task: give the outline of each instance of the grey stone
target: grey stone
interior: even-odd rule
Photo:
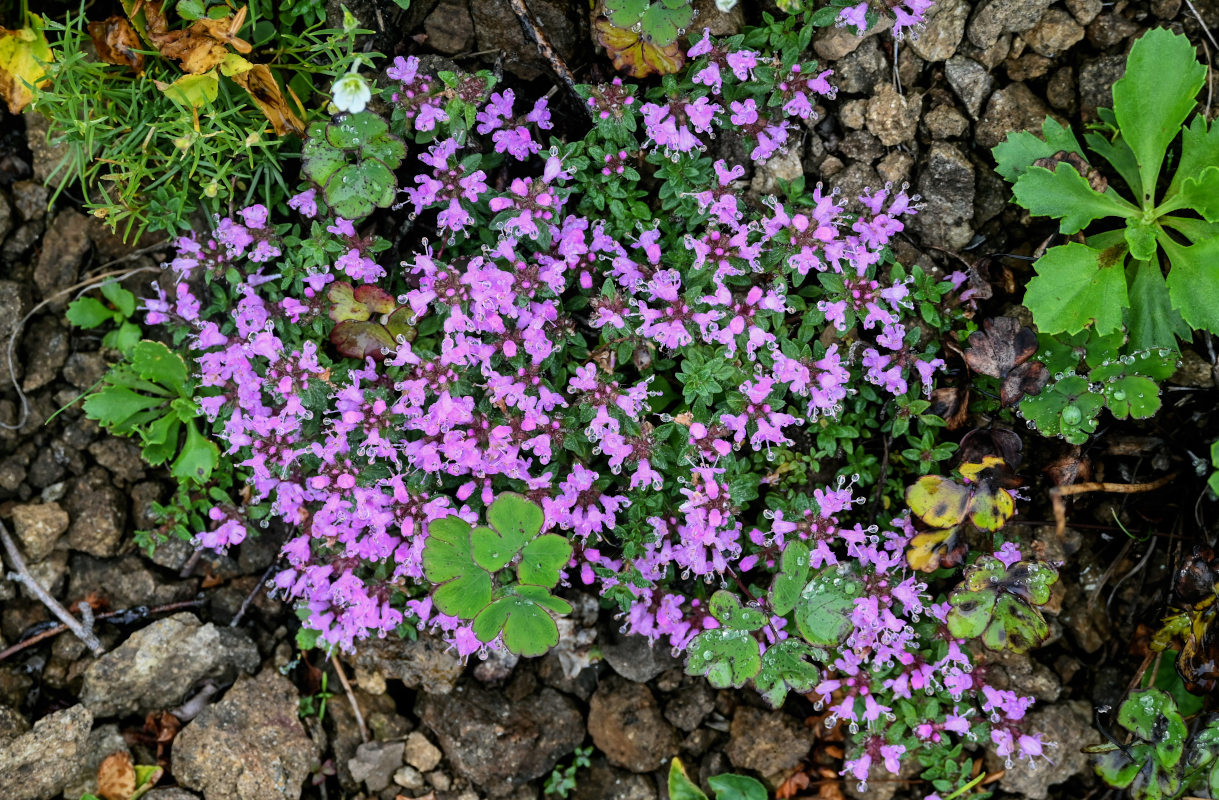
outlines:
[[[340,782],[344,788],[354,791],[359,787],[348,767],[349,760],[355,758],[358,747],[362,744],[362,734],[349,702],[333,702],[327,706],[327,715],[334,724],[330,745],[333,752]],[[353,686],[353,694],[362,713],[367,731],[379,741],[388,741],[401,738],[411,729],[411,723],[398,714],[393,700],[388,694],[374,695]]]
[[[90,247],[88,232],[88,218],[75,210],[69,208],[60,212],[50,222],[34,271],[34,281],[44,299],[76,283],[81,264]],[[52,308],[64,308],[68,300],[66,295],[56,299],[52,304]]]
[[[955,108],[947,103],[937,106],[925,115],[923,121],[927,128],[928,133],[935,139],[961,138],[969,129],[969,121]]]
[[[404,761],[408,764],[422,772],[430,772],[438,766],[442,757],[441,751],[422,733],[415,731],[408,736],[405,742]]]
[[[67,571],[67,553],[62,550],[55,550],[41,561],[27,564],[30,575],[44,590],[53,595],[58,595],[62,590]],[[22,594],[31,599],[37,598],[28,586],[22,585],[21,590]]]
[[[582,771],[579,776],[579,781],[571,800],[655,800],[658,796],[656,785],[651,776],[633,773],[609,766],[603,759],[597,759],[592,762],[586,777]]]
[[[985,49],[995,44],[1004,33],[1021,33],[1033,27],[1046,9],[1052,4],[1054,0],[987,0],[977,6],[967,29],[969,39],[977,47]]]
[[[696,14],[696,25],[690,26],[697,29],[697,35],[701,37],[703,28],[708,28],[711,35],[717,37],[733,36],[741,32],[744,26],[745,19],[743,3],[736,3],[731,10],[726,12],[719,9],[715,0],[694,0],[694,6]],[[691,34],[696,33],[692,29]]]
[[[51,554],[60,536],[67,530],[69,522],[68,514],[57,503],[19,505],[12,508],[13,530],[28,561],[33,562],[40,561]]]
[[[861,94],[870,92],[875,85],[886,77],[889,67],[888,61],[881,49],[878,38],[866,38],[856,50],[839,60],[834,69],[834,84],[841,93]]]
[[[879,23],[868,31],[862,36],[858,36],[846,27],[833,26],[820,29],[813,37],[812,44],[814,50],[820,59],[828,61],[835,61],[844,57],[857,49],[865,39],[889,30],[892,26],[893,18],[886,16],[882,16]]]
[[[25,180],[15,182],[12,187],[13,197],[13,206],[20,222],[41,221],[46,217],[48,205],[49,193],[47,188],[41,181]]]
[[[1083,745],[1099,742],[1100,738],[1093,724],[1090,705],[1077,700],[1051,705],[1031,711],[1021,722],[1022,731],[1030,735],[1041,733],[1044,743],[1056,742],[1058,747],[1046,750],[1053,763],[1052,768],[1023,762],[1005,771],[999,787],[1013,796],[1035,800],[1044,800],[1050,796],[1050,787],[1078,777],[1092,775],[1091,758],[1081,750]],[[987,768],[997,771],[1006,767],[1002,759],[992,753],[987,753]]]
[[[1064,0],[1064,4],[1068,10],[1081,25],[1087,25],[1093,21],[1099,14],[1103,7],[1103,0]]]
[[[415,709],[424,726],[432,731],[456,773],[484,789],[491,796],[501,797],[510,794],[519,786],[549,773],[560,759],[572,752],[585,738],[584,722],[574,703],[551,689],[544,689],[525,703],[511,704],[502,694],[471,686],[464,686],[444,697],[422,692]]]
[[[143,800],[199,800],[198,795],[195,794],[179,787],[163,787],[159,788],[155,788],[143,796]]]
[[[73,480],[63,503],[72,520],[67,534],[70,547],[98,557],[108,557],[117,554],[124,539],[127,514],[125,498],[111,483],[105,470],[95,467],[82,476]]]
[[[844,137],[839,147],[839,152],[854,161],[872,164],[885,154],[885,149],[874,135],[865,131],[852,131]]]
[[[883,158],[876,166],[876,170],[881,179],[889,183],[899,185],[907,182],[914,164],[914,158],[908,153],[898,150],[894,150]]]
[[[804,174],[798,146],[791,146],[781,149],[765,161],[755,164],[756,170],[750,187],[752,192],[758,195],[776,194],[780,192],[779,181],[792,182]]]
[[[24,392],[31,392],[48,384],[58,375],[60,369],[65,363],[70,347],[68,332],[54,315],[37,318],[23,337],[26,348],[26,359],[27,369],[22,387]]]
[[[92,723],[93,716],[85,706],[79,704],[40,719],[30,731],[6,742],[0,749],[0,796],[8,800],[42,800],[56,796],[74,776],[85,750]]]
[[[1015,83],[994,92],[985,111],[975,128],[975,139],[978,147],[991,148],[1003,141],[1009,133],[1020,131],[1040,131],[1045,118],[1049,112],[1043,101],[1023,84]]]
[[[605,754],[610,764],[639,773],[650,772],[657,769],[678,752],[678,740],[675,730],[664,718],[649,688],[641,683],[632,683],[615,676],[611,676],[601,683],[590,700],[588,730],[598,750]]]
[[[141,457],[139,449],[133,441],[107,436],[90,445],[88,451],[100,465],[104,467],[119,480],[129,484],[143,479],[145,475],[144,463]]]
[[[970,11],[970,4],[965,0],[941,0],[930,8],[925,17],[925,23],[917,38],[909,39],[909,46],[918,56],[929,62],[942,62],[953,56],[964,34],[965,27]]]
[[[11,382],[12,374],[9,370],[7,351],[8,341],[25,312],[27,304],[22,285],[18,281],[0,281],[0,385],[7,386]],[[23,373],[23,367],[19,356],[13,365],[18,379]]]
[[[409,766],[404,766],[393,774],[393,782],[397,785],[409,790],[416,790],[421,789],[426,785],[422,774],[416,768]]]
[[[379,792],[388,787],[394,774],[403,765],[403,750],[404,746],[402,742],[384,742],[376,741],[362,744],[357,748],[355,757],[348,761],[348,767],[353,779],[358,783],[364,783],[370,792]]]
[[[0,703],[0,745],[31,730],[28,721],[19,712],[7,705]]]
[[[112,559],[99,559],[80,552],[70,557],[71,577],[69,589],[69,597],[83,597],[91,591],[98,592],[107,597],[112,608],[128,608],[142,605],[156,606],[189,599],[195,594],[197,583],[193,581],[169,581],[156,577],[148,568],[144,559],[140,555],[130,554]]]
[[[1111,11],[1100,15],[1087,26],[1087,35],[1090,42],[1098,49],[1107,49],[1117,46],[1126,39],[1140,32],[1142,28],[1136,23],[1116,12]]]
[[[1083,39],[1085,34],[1084,28],[1065,10],[1053,8],[1047,11],[1033,28],[1024,35],[1024,39],[1034,51],[1048,58],[1055,58]]]
[[[775,778],[786,778],[786,773],[803,760],[812,744],[814,732],[804,727],[794,718],[781,712],[767,712],[747,706],[739,706],[734,713],[730,729],[730,738],[725,752],[734,767],[757,771],[773,784]]]
[[[878,86],[874,94],[869,98],[866,118],[868,131],[875,135],[884,146],[891,146],[911,142],[914,138],[921,112],[922,95],[916,91],[905,95],[899,94],[890,83],[883,83]]]
[[[1076,81],[1074,68],[1067,66],[1056,70],[1047,83],[1046,98],[1052,107],[1067,114],[1072,113],[1077,105],[1076,98]]]
[[[52,174],[69,155],[68,143],[62,142],[53,145],[48,141],[49,121],[43,114],[27,110],[23,116],[26,126],[26,136],[27,144],[33,155],[33,164],[34,180],[40,184],[47,184]],[[59,170],[52,185],[56,187],[66,181],[72,170]]]
[[[503,68],[527,80],[538,76],[548,66],[535,44],[527,40],[508,0],[481,0],[472,5],[470,10],[479,50],[501,51],[504,55]],[[569,65],[583,43],[579,40],[578,23],[579,7],[564,0],[533,0],[528,6],[539,28],[546,31],[552,47]]]
[[[256,676],[240,678],[220,702],[207,707],[179,733],[174,743],[172,773],[180,784],[202,792],[208,800],[297,800],[301,795],[303,785],[318,757],[318,747],[308,736],[299,719],[299,695],[293,683],[269,667]]]
[[[0,260],[14,263],[25,257],[39,240],[43,232],[45,225],[43,221],[32,221],[20,224],[16,229],[4,242],[0,250]]]
[[[64,366],[63,375],[68,382],[80,390],[89,389],[104,375],[108,368],[100,353],[94,352],[85,353],[77,352],[69,355]]]
[[[103,655],[86,669],[80,699],[100,717],[134,713],[142,714],[181,703],[198,680],[209,676],[220,682],[231,680],[238,671],[249,673],[257,669],[260,660],[257,649],[244,630],[217,627],[210,623],[203,625],[192,613],[184,612],[155,622],[135,633],[119,647]]]
[[[975,182],[973,165],[957,146],[944,142],[935,142],[929,148],[920,171],[918,189],[923,198],[924,208],[910,223],[912,230],[919,234],[924,243],[952,250],[962,249],[973,237],[972,221],[974,214]]]
[[[855,162],[827,177],[825,182],[831,190],[836,189],[840,192],[840,201],[844,203],[850,213],[860,213],[862,207],[857,198],[867,191],[874,190],[882,186],[883,182],[876,170],[867,164]]]
[[[463,0],[442,0],[424,22],[424,31],[427,36],[427,44],[440,53],[446,55],[454,55],[469,50],[474,41],[475,34],[467,3]]]
[[[94,794],[98,793],[98,781],[97,770],[102,761],[114,753],[130,751],[116,723],[96,726],[89,734],[75,777],[67,783],[63,791],[66,800],[77,800],[86,793]]]
[[[394,637],[380,639],[372,637],[364,639],[357,644],[355,660],[357,666],[367,671],[377,673],[386,678],[398,679],[411,688],[419,688],[430,694],[447,694],[452,690],[464,667],[459,658],[446,650],[443,643],[428,635],[421,635],[416,640]]]
[[[132,526],[137,530],[148,530],[157,526],[160,521],[154,509],[154,504],[160,503],[164,493],[164,486],[156,481],[144,481],[133,486],[130,493],[132,504]]]
[[[858,99],[848,101],[841,106],[838,113],[838,120],[846,130],[862,130],[866,124],[867,99]]]
[[[1096,109],[1100,107],[1112,107],[1112,85],[1124,75],[1126,59],[1121,55],[1099,57],[1084,61],[1080,67],[1078,80],[1080,109],[1081,114],[1085,120],[1096,120]]]
[[[665,704],[664,713],[666,719],[679,729],[689,732],[697,728],[714,708],[715,702],[714,693],[704,680],[696,680],[681,689]]]
[[[1192,349],[1181,349],[1180,366],[1169,379],[1170,383],[1180,386],[1188,386],[1206,389],[1214,387],[1218,373],[1213,365]]]
[[[6,193],[0,191],[0,243],[4,240],[13,229],[14,225],[13,214],[13,209]]]
[[[668,648],[663,646],[654,646],[650,639],[642,636],[623,636],[615,633],[605,638],[601,646],[602,656],[614,671],[623,677],[638,683],[646,683],[666,670],[678,665],[679,661],[673,657]]]
[[[972,119],[978,119],[983,105],[994,86],[994,79],[983,65],[972,59],[961,56],[954,56],[945,63],[945,76],[949,84]]]

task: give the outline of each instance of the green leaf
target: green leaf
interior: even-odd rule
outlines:
[[[1134,275],[1129,284],[1129,297],[1130,305],[1126,326],[1129,336],[1130,347],[1136,349],[1163,348],[1177,352],[1177,338],[1186,339],[1192,337],[1192,332],[1179,313],[1172,307],[1170,295],[1157,259],[1156,261],[1134,261]]]
[[[1171,183],[1165,195],[1166,199],[1171,197],[1177,193],[1186,179],[1196,177],[1209,166],[1219,164],[1219,125],[1208,126],[1203,114],[1197,114],[1189,126],[1182,130],[1181,157]]]
[[[341,149],[359,149],[375,138],[386,135],[389,130],[388,123],[378,115],[368,110],[337,117],[326,126],[326,140],[331,146]]]
[[[820,679],[820,670],[807,660],[815,654],[812,648],[797,639],[790,638],[769,646],[762,655],[761,667],[754,679],[756,688],[772,708],[779,708],[790,689],[800,693],[810,692]]]
[[[471,526],[459,517],[449,516],[431,522],[428,527],[428,535],[422,556],[423,567],[427,579],[438,586],[433,593],[433,602],[442,613],[468,620],[472,619],[493,600],[492,575],[475,565],[471,551]]]
[[[993,650],[1007,649],[1017,653],[1023,653],[1045,640],[1048,636],[1048,625],[1040,611],[1012,596],[1005,594],[998,597],[995,606],[993,620],[983,634],[982,641],[985,646]]]
[[[1219,238],[1212,238],[1188,247],[1178,245],[1169,235],[1161,233],[1159,240],[1169,257],[1171,268],[1166,282],[1173,307],[1178,310],[1186,323],[1196,330],[1203,329],[1219,335],[1219,269],[1215,269],[1219,261]]]
[[[192,21],[200,19],[204,17],[206,12],[206,8],[203,0],[179,0],[176,6],[177,12],[183,19]]]
[[[709,601],[709,610],[716,619],[731,630],[752,631],[758,630],[766,624],[766,617],[758,608],[743,607],[738,596],[729,591],[721,589],[713,593]]]
[[[375,159],[367,159],[356,165],[345,165],[333,173],[326,182],[324,190],[325,201],[335,215],[348,219],[357,220],[367,216],[377,207],[387,207],[393,203],[396,192],[394,175],[384,163]]]
[[[1147,419],[1154,415],[1161,406],[1159,387],[1152,379],[1138,375],[1126,375],[1104,385],[1104,393],[1109,410],[1117,419],[1124,419],[1129,416],[1138,419]]]
[[[1033,215],[1061,218],[1059,229],[1061,233],[1072,234],[1081,230],[1094,220],[1113,216],[1132,217],[1136,210],[1112,191],[1101,194],[1092,189],[1085,178],[1070,164],[1058,163],[1054,171],[1038,166],[1030,166],[1014,185],[1013,191],[1016,201]]]
[[[769,795],[765,786],[759,781],[751,777],[737,774],[727,773],[708,777],[708,783],[716,795],[716,800],[768,800]]]
[[[997,164],[996,171],[1009,182],[1014,182],[1038,159],[1051,157],[1063,150],[1084,156],[1082,148],[1069,126],[1064,126],[1048,116],[1044,121],[1042,127],[1043,138],[1039,138],[1030,132],[1024,131],[1010,133],[1007,138],[992,150]]]
[[[138,413],[159,406],[165,402],[165,398],[151,397],[135,392],[126,387],[109,385],[102,390],[87,397],[83,404],[83,408],[88,418],[96,420],[103,426],[120,425]]]
[[[679,758],[674,757],[671,762],[668,778],[668,792],[670,800],[709,800],[701,790],[688,776],[684,765]]]
[[[1122,259],[1109,251],[1101,252],[1087,246],[1072,242],[1062,246],[1051,248],[1034,264],[1038,276],[1029,281],[1024,302],[1030,310],[1039,329],[1046,333],[1076,333],[1093,323],[1097,333],[1106,334],[1120,329],[1122,324],[1122,310],[1129,307],[1125,276],[1121,266]]]
[[[854,608],[855,599],[863,593],[863,584],[850,573],[840,575],[837,567],[828,566],[821,569],[804,589],[795,610],[795,620],[802,635],[810,644],[836,648],[852,629],[850,617]]]
[[[68,306],[66,312],[66,319],[75,326],[87,329],[92,329],[115,318],[115,312],[108,308],[100,301],[91,297],[81,297],[71,302]]]
[[[165,463],[178,451],[179,435],[182,422],[177,415],[166,415],[159,418],[147,426],[143,439],[144,443],[141,454],[145,461],[154,467]]]
[[[141,338],[142,332],[139,326],[129,321],[121,324],[119,328],[106,334],[103,338],[103,346],[109,347],[119,351],[124,354],[128,354],[135,345]]]
[[[1197,178],[1192,177],[1185,180],[1181,190],[1181,198],[1187,206],[1194,209],[1208,222],[1219,222],[1219,165],[1204,169]]]
[[[694,676],[704,675],[714,688],[741,687],[758,673],[761,667],[760,645],[747,631],[720,628],[701,632],[691,642],[687,650],[686,674]]]
[[[1127,218],[1124,234],[1131,255],[1134,259],[1142,261],[1149,261],[1154,259],[1156,255],[1156,225],[1147,223],[1138,218]]]
[[[344,151],[335,148],[327,143],[324,138],[314,138],[312,127],[310,138],[304,143],[301,156],[302,162],[302,170],[309,179],[320,186],[324,186],[330,178],[341,168],[347,165],[347,157]]]
[[[1142,196],[1142,185],[1136,158],[1125,141],[1120,135],[1112,142],[1098,133],[1087,133],[1084,138],[1091,150],[1099,155],[1109,162],[1127,184],[1136,196]]]
[[[552,596],[541,587],[516,587],[510,592],[495,600],[478,614],[472,624],[472,629],[479,641],[490,642],[502,633],[502,641],[509,651],[518,655],[532,657],[543,655],[558,642],[558,631],[556,623],[547,610],[552,601],[563,602]],[[526,591],[528,589],[540,590],[545,597]]]
[[[990,591],[954,591],[950,598],[951,607],[947,617],[947,627],[954,637],[965,639],[977,638],[984,632],[990,622],[996,601],[994,593]]]
[[[136,311],[136,296],[116,282],[102,284],[100,290],[104,297],[112,303],[123,317],[130,318]]]
[[[1168,693],[1157,689],[1145,689],[1132,692],[1119,710],[1117,721],[1141,739],[1155,745],[1154,760],[1161,768],[1168,769],[1176,766],[1183,753],[1188,730],[1176,707],[1174,700]]]
[[[649,0],[608,0],[605,4],[605,11],[611,22],[615,27],[627,29],[639,21],[649,6]]]
[[[210,477],[212,472],[218,464],[220,455],[218,445],[201,433],[193,422],[186,425],[186,438],[179,454],[171,466],[171,474],[180,480],[189,480],[199,484],[205,483]]]
[[[1206,68],[1197,61],[1195,50],[1186,37],[1158,27],[1149,31],[1136,41],[1130,51],[1124,76],[1113,85],[1114,113],[1124,138],[1137,158],[1143,189],[1140,201],[1145,209],[1153,206],[1156,183],[1167,148],[1177,135],[1182,124],[1195,107],[1195,97],[1205,81]]]
[[[174,102],[189,108],[200,109],[211,105],[217,98],[219,87],[219,76],[214,69],[201,74],[189,74],[183,75],[170,84],[162,85],[161,89],[165,96]]]
[[[573,550],[571,543],[564,537],[556,534],[543,534],[524,546],[518,568],[518,577],[521,583],[553,587],[558,583],[562,570],[570,561]]]
[[[809,569],[809,548],[801,540],[790,540],[783,553],[780,564],[780,570],[775,576],[769,594],[770,602],[775,615],[786,616],[795,606],[807,580]]]
[[[166,386],[181,396],[188,396],[188,369],[181,355],[172,351],[161,342],[145,340],[139,342],[132,348],[131,355],[132,367],[141,378]]]
[[[542,508],[522,495],[512,492],[501,492],[487,510],[487,520],[506,540],[518,542],[522,544],[534,538],[544,526],[545,520]]]

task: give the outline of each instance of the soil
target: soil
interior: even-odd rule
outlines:
[[[665,800],[668,760],[679,756],[697,779],[729,770],[749,772],[800,797],[921,797],[931,790],[912,775],[872,781],[865,796],[842,778],[843,730],[827,730],[809,701],[797,697],[771,712],[752,691],[716,691],[688,676],[668,653],[620,636],[594,598],[573,595],[572,646],[535,660],[496,658],[463,666],[435,640],[366,642],[356,654],[330,661],[294,650],[295,614],[261,590],[280,542],[269,532],[220,557],[174,541],[149,555],[136,549],[131,532],[151,526],[150,505],[169,496],[165,475],[145,467],[131,442],[106,435],[71,402],[95,383],[116,355],[101,348],[100,336],[66,326],[62,290],[102,270],[131,269],[126,285],[139,295],[170,251],[152,239],[125,246],[83,211],[68,189],[48,211],[44,180],[57,159],[37,118],[0,113],[0,344],[16,331],[12,373],[0,354],[0,423],[0,457],[0,518],[17,536],[35,578],[64,604],[90,603],[106,655],[95,657],[20,584],[0,579],[0,798],[76,798],[97,788],[97,764],[115,751],[167,769],[147,800],[317,798],[537,799],[556,765],[570,765],[575,748],[592,746],[591,765],[576,772],[578,800]],[[925,204],[897,249],[900,262],[941,269],[971,267],[993,292],[981,313],[1017,315],[1031,256],[1054,231],[1010,204],[989,152],[1009,131],[1037,128],[1047,112],[1078,127],[1095,119],[1134,39],[1150,26],[1185,32],[1201,51],[1219,23],[1218,0],[1103,3],[1097,0],[940,0],[916,42],[822,30],[812,45],[841,88],[795,150],[756,170],[753,187],[760,194],[802,173],[850,195],[887,181],[914,186]],[[994,658],[984,666],[992,682],[1038,698],[1030,725],[1059,743],[1046,765],[1008,769],[995,786],[1001,797],[1082,798],[1104,793],[1078,748],[1098,740],[1092,709],[1117,703],[1141,667],[1176,569],[1195,544],[1214,543],[1219,506],[1205,491],[1209,443],[1219,437],[1215,342],[1200,334],[1167,387],[1163,411],[1147,422],[1108,423],[1082,449],[1026,435],[1020,473],[1027,481],[1016,532],[1044,559],[1062,563],[1060,589],[1050,603],[1051,640],[1028,656]],[[503,0],[416,0],[406,12],[388,0],[354,0],[351,12],[378,31],[369,46],[389,55],[433,54],[468,68],[490,67],[531,95],[556,83]],[[554,45],[581,81],[606,79],[611,67],[590,45],[587,3],[528,0]],[[1066,530],[1056,531],[1048,470],[1089,469],[1096,480],[1137,484],[1173,475],[1160,489],[1138,494],[1085,493],[1068,505]],[[702,23],[723,34],[760,19],[770,3],[744,3],[728,15],[699,0]],[[976,754],[979,769],[1003,773],[1001,762]],[[557,116],[581,117],[560,92]],[[1216,76],[1204,95],[1211,115]]]

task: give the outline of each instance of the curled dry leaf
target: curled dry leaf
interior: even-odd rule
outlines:
[[[1085,456],[1080,446],[1074,446],[1045,468],[1045,472],[1048,474],[1055,486],[1065,486],[1088,481],[1092,479],[1092,468],[1090,459]]]
[[[980,463],[986,456],[996,456],[1013,470],[1019,467],[1023,459],[1021,438],[1013,431],[1005,428],[991,427],[972,430],[963,437],[960,444],[957,457],[961,463]]]
[[[1037,395],[1050,379],[1043,363],[1030,360],[1038,349],[1037,336],[1031,328],[1024,326],[1015,318],[1001,317],[984,321],[982,330],[974,332],[968,339],[969,347],[964,353],[965,362],[975,371],[1001,380],[1000,399],[1004,406],[1013,405],[1025,395]]]
[[[964,387],[946,387],[933,390],[931,394],[931,405],[927,412],[945,419],[947,430],[956,430],[965,424],[968,408],[969,386]]]
[[[198,75],[207,72],[220,64],[233,51],[244,54],[251,52],[251,46],[235,35],[244,24],[247,11],[245,6],[235,14],[218,19],[198,19],[185,30],[169,30],[162,2],[143,3],[145,34],[150,43],[165,57],[177,61],[185,72]]]
[[[93,21],[88,23],[88,31],[99,56],[106,63],[129,67],[139,74],[143,72],[145,60],[144,55],[139,52],[140,42],[137,33],[126,18],[113,14],[104,21]]]
[[[10,113],[17,114],[34,99],[30,87],[42,87],[48,82],[44,65],[53,61],[53,54],[43,32],[41,18],[31,13],[29,27],[13,30],[0,29],[0,95],[7,103]]]
[[[136,772],[130,754],[124,751],[119,751],[107,756],[98,767],[98,795],[105,800],[129,800],[136,790],[137,786]]]
[[[232,79],[246,90],[270,122],[277,135],[292,134],[303,136],[305,132],[304,123],[293,113],[267,65],[253,65],[247,70],[233,74]]]
[[[1094,191],[1101,193],[1105,192],[1108,187],[1107,179],[1098,171],[1093,168],[1079,153],[1061,150],[1051,156],[1038,159],[1033,162],[1033,166],[1044,167],[1052,172],[1056,170],[1058,164],[1063,163],[1069,164],[1076,169]]]

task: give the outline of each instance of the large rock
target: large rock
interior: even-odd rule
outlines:
[[[971,224],[974,214],[975,184],[974,169],[966,155],[954,145],[944,142],[934,142],[928,150],[919,175],[918,189],[923,198],[924,208],[910,221],[911,229],[921,235],[923,243],[958,251],[970,242],[974,234]]]
[[[114,716],[132,713],[143,714],[175,705],[183,701],[195,682],[205,677],[213,677],[220,681],[231,680],[238,671],[250,673],[257,669],[260,660],[257,648],[245,632],[238,629],[218,628],[210,623],[203,625],[192,613],[184,612],[155,622],[134,634],[119,647],[102,656],[86,669],[80,700],[98,716]]]
[[[28,561],[33,562],[40,561],[51,554],[60,536],[67,530],[69,522],[68,514],[56,503],[39,504],[15,506],[12,510],[14,532]]]
[[[1050,9],[1043,16],[1036,26],[1023,37],[1034,51],[1048,58],[1055,58],[1084,38],[1085,30],[1067,11],[1060,9]]]
[[[747,706],[739,706],[734,715],[730,729],[730,739],[725,753],[735,767],[757,771],[773,784],[804,759],[813,742],[813,732],[801,725],[795,718],[780,712],[767,712]]]
[[[598,750],[604,753],[611,764],[639,773],[651,772],[657,769],[678,752],[678,740],[675,730],[664,718],[650,690],[645,685],[626,681],[616,676],[612,676],[601,683],[590,702],[588,730]]]
[[[109,557],[118,554],[125,532],[127,511],[125,498],[111,482],[106,471],[96,466],[80,477],[73,480],[63,503],[72,519],[68,532],[68,541],[71,548],[99,557]]]
[[[318,747],[309,737],[299,719],[299,696],[295,687],[275,669],[265,669],[257,676],[240,678],[220,702],[205,709],[175,738],[171,772],[180,784],[203,793],[207,800],[296,800],[301,796],[302,786],[318,759]]]
[[[1080,66],[1078,79],[1080,108],[1082,116],[1086,121],[1096,119],[1096,110],[1100,107],[1111,108],[1113,104],[1112,97],[1112,85],[1124,75],[1126,60],[1124,55],[1100,56],[1087,60]]]
[[[453,689],[464,668],[459,658],[454,654],[446,650],[444,643],[429,635],[422,634],[415,640],[397,637],[367,638],[358,643],[355,658],[356,665],[361,669],[384,677],[398,679],[410,688],[418,688],[429,694],[447,694]]]
[[[0,385],[7,387],[14,376],[20,378],[23,373],[23,366],[20,358],[14,359],[13,372],[10,372],[7,354],[7,344],[18,323],[26,312],[28,304],[23,285],[15,281],[3,280],[0,283],[0,341],[3,345],[0,349]]]
[[[952,57],[962,39],[970,10],[970,4],[965,0],[941,0],[932,6],[925,16],[925,23],[917,38],[910,38],[909,43],[912,50],[923,59],[929,62],[940,62]]]
[[[840,60],[834,67],[834,84],[840,93],[855,94],[869,93],[875,85],[887,77],[890,65],[876,38],[866,38],[857,49]]]
[[[975,128],[975,137],[978,147],[991,148],[1003,141],[1009,133],[1020,131],[1034,131],[1039,133],[1049,110],[1039,97],[1021,83],[1014,83],[995,92],[991,97],[985,112]]]
[[[974,120],[978,119],[983,105],[994,86],[994,79],[985,66],[970,58],[962,56],[954,56],[945,63],[945,76],[949,84],[967,111]]]
[[[76,775],[79,760],[83,757],[92,722],[93,716],[84,705],[77,705],[48,716],[37,722],[32,730],[0,745],[0,798],[7,800],[42,800],[58,795],[70,779]]]
[[[1047,754],[1052,761],[1052,766],[1023,762],[1005,771],[1000,787],[1013,796],[1035,800],[1045,800],[1050,794],[1049,788],[1077,777],[1091,775],[1092,770],[1089,756],[1081,751],[1081,746],[1101,741],[1093,723],[1090,707],[1081,700],[1052,705],[1033,711],[1022,720],[1022,729],[1029,734],[1041,734]],[[1005,767],[1002,759],[988,752],[988,768],[998,772]]]
[[[91,245],[88,233],[88,217],[70,208],[62,211],[50,222],[34,272],[34,280],[44,299],[76,283],[82,261]],[[56,299],[53,307],[66,306],[66,295]]]
[[[424,725],[434,733],[455,772],[497,797],[510,794],[520,785],[549,773],[558,761],[582,743],[585,735],[584,721],[574,703],[552,689],[547,689],[518,703],[510,703],[501,693],[464,685],[445,697],[423,693],[416,704],[416,712]]]
[[[995,44],[1004,33],[1021,33],[1034,27],[1044,11],[1053,4],[1054,0],[989,0],[978,5],[968,27],[968,37],[975,46],[984,50]]]

